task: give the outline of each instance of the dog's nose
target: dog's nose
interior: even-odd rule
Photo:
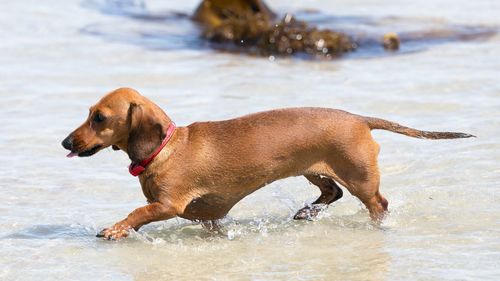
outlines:
[[[73,137],[74,136],[70,135],[61,142],[63,143],[61,143],[64,148],[68,150],[72,150],[73,146]]]

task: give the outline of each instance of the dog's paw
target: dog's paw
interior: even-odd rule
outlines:
[[[293,219],[298,220],[311,220],[316,217],[319,213],[325,209],[326,209],[326,205],[322,204],[313,204],[315,205],[307,206],[305,207],[297,211],[298,212],[294,215]]]
[[[129,233],[129,231],[132,227],[127,223],[123,221],[117,223],[112,227],[104,229],[95,236],[98,237],[102,238],[106,240],[119,240],[119,239],[127,237]]]

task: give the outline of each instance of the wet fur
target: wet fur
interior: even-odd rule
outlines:
[[[336,181],[365,204],[373,220],[381,220],[388,206],[387,200],[379,193],[380,177],[377,162],[379,147],[370,134],[371,129],[383,129],[414,137],[436,138],[459,138],[472,136],[464,133],[428,132],[409,128],[386,120],[361,116],[339,110],[323,108],[289,108],[256,113],[229,120],[213,122],[197,122],[185,127],[178,127],[167,145],[139,177],[143,192],[150,204],[135,210],[124,219],[101,233],[102,237],[118,239],[127,235],[129,229],[138,229],[145,224],[178,216],[189,220],[210,221],[223,218],[241,199],[271,182],[293,176],[304,176],[321,190],[321,196],[314,202],[312,207],[305,207],[297,212],[296,219],[306,219],[314,216],[320,210],[314,206],[327,205],[342,197],[342,191]],[[71,151],[99,145],[103,147],[113,146],[127,153],[132,161],[140,161],[152,153],[162,140],[171,120],[158,106],[132,89],[120,88],[108,94],[92,107],[88,119],[68,137],[80,145]],[[96,124],[91,123],[96,112],[102,112],[106,117],[106,121]]]

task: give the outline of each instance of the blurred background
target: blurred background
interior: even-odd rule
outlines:
[[[104,1],[25,0],[1,2],[0,17],[0,218],[0,280],[409,280],[498,280],[500,276],[500,196],[498,191],[500,179],[500,71],[499,2],[458,0],[408,1],[377,0],[297,1],[267,0],[267,4],[281,19],[287,12],[319,28],[339,30],[358,38],[378,39],[389,31],[402,35],[401,48],[395,52],[387,52],[379,45],[360,45],[356,51],[334,59],[249,55],[244,52],[222,52],[200,37],[200,28],[188,18],[201,1]],[[379,162],[382,176],[381,191],[388,200],[390,213],[379,228],[373,226],[363,205],[347,193],[313,222],[292,221],[293,214],[307,202],[312,202],[320,192],[300,177],[272,183],[238,203],[223,222],[226,235],[211,234],[191,222],[179,219],[147,225],[124,241],[110,242],[93,237],[99,230],[126,216],[132,210],[146,203],[137,179],[127,174],[128,156],[108,149],[86,159],[66,159],[60,141],[87,117],[88,107],[113,88],[131,86],[161,106],[180,127],[201,120],[220,120],[268,109],[296,106],[333,107],[364,115],[381,117],[420,129],[460,131],[477,135],[476,139],[433,141],[413,139],[388,132],[374,131],[374,137],[381,146]]]

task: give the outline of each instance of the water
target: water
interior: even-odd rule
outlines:
[[[198,1],[147,1],[145,8],[102,1],[3,1],[0,17],[0,179],[0,280],[409,280],[500,280],[500,196],[498,190],[500,178],[500,83],[499,35],[471,41],[425,41],[404,45],[401,52],[392,55],[374,50],[363,50],[347,58],[333,61],[258,58],[212,51],[197,39],[195,26],[182,17],[176,19],[172,12],[191,13]],[[477,135],[476,139],[437,141],[417,140],[387,132],[373,132],[380,146],[381,191],[389,201],[390,214],[380,227],[372,227],[367,212],[355,198],[347,194],[313,222],[296,222],[290,218],[304,203],[313,201],[319,192],[302,178],[292,178],[274,183],[246,198],[232,210],[224,223],[226,235],[211,234],[188,221],[177,219],[146,226],[126,240],[115,242],[102,241],[94,237],[99,230],[119,220],[135,208],[145,204],[137,179],[127,174],[127,155],[109,149],[87,159],[66,159],[60,141],[86,117],[88,107],[109,90],[122,86],[134,87],[163,107],[179,126],[199,120],[216,120],[272,108],[295,106],[326,106],[389,119],[422,129],[463,131]],[[409,3],[398,1],[319,1],[271,1],[271,6],[278,12],[297,12],[325,27],[339,26],[364,32],[381,32],[367,23],[368,18],[384,31],[409,32],[439,27],[460,29],[466,26],[498,30],[500,1],[422,1]],[[308,13],[302,10],[312,6],[322,13]]]

